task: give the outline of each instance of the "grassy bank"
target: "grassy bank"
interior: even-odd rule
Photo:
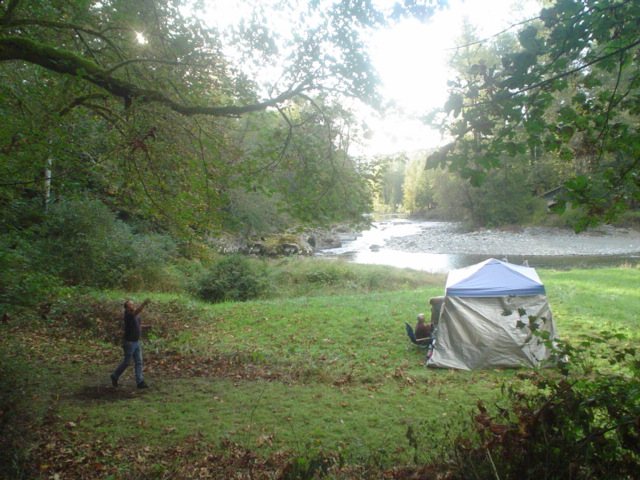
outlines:
[[[534,378],[560,379],[559,371],[499,370],[464,372],[424,368],[424,353],[413,348],[405,337],[404,320],[413,323],[416,313],[428,311],[428,297],[443,294],[444,277],[379,267],[335,265],[335,276],[314,273],[320,267],[303,264],[286,276],[294,297],[236,303],[206,304],[187,297],[155,294],[143,317],[154,326],[144,343],[146,379],[152,388],[138,392],[129,370],[115,390],[107,377],[120,360],[118,341],[122,292],[94,292],[57,299],[39,311],[25,312],[0,328],[3,363],[3,423],[15,442],[4,453],[5,470],[36,478],[158,478],[229,478],[230,472],[254,472],[255,478],[309,478],[324,471],[329,458],[342,469],[331,478],[367,478],[367,474],[400,476],[398,468],[413,468],[450,458],[453,439],[462,433],[470,434],[471,413],[478,403],[504,406],[503,388],[526,392]],[[581,346],[590,336],[589,354],[579,356],[581,372],[629,372],[624,363],[610,365],[610,352],[639,342],[640,294],[640,268],[560,272],[541,271],[562,340]],[[368,292],[353,293],[353,284],[365,285]],[[315,278],[324,280],[302,282],[294,278]],[[419,277],[422,287],[411,283]],[[136,302],[147,296],[137,293]]]

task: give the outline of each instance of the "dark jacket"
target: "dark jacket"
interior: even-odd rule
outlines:
[[[134,316],[133,312],[129,310],[125,310],[124,315],[124,341],[135,342],[140,341],[141,331],[141,322],[139,316]]]

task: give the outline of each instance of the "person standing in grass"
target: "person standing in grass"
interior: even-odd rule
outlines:
[[[133,358],[134,364],[136,384],[138,389],[148,388],[148,385],[144,382],[143,373],[142,347],[140,341],[142,327],[147,329],[148,325],[142,325],[139,315],[150,301],[148,298],[137,308],[131,300],[127,300],[124,304],[124,332],[123,345],[124,357],[122,361],[110,377],[114,387],[118,387],[118,379],[129,365],[130,365]]]

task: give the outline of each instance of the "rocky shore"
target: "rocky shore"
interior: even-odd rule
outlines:
[[[390,238],[384,247],[409,252],[437,253],[446,254],[479,254],[493,256],[498,259],[509,255],[528,256],[542,255],[551,256],[584,255],[615,255],[640,253],[640,231],[603,226],[596,229],[578,234],[566,229],[532,227],[510,230],[482,230],[471,232],[464,232],[455,224],[445,222],[422,228],[420,234]]]
[[[385,240],[384,244],[372,246],[378,249],[383,248],[413,253],[457,254],[475,254],[502,258],[506,256],[563,256],[580,255],[587,256],[640,254],[640,231],[604,226],[578,234],[568,229],[535,227],[505,229],[486,229],[470,232],[464,231],[458,224],[450,222],[423,222],[417,234],[402,236],[392,236]],[[242,253],[263,256],[313,255],[316,251],[340,247],[360,235],[357,229],[346,225],[342,225],[327,229],[309,229],[302,231],[256,238],[249,240],[236,236],[229,235],[218,237],[210,242],[222,253]],[[384,227],[383,221],[377,227]]]
[[[318,250],[340,247],[345,241],[352,240],[358,235],[359,230],[355,227],[344,225],[336,225],[329,228],[307,228],[300,232],[292,231],[280,234],[264,235],[247,239],[242,236],[225,233],[208,239],[208,243],[220,253],[227,254],[240,253],[268,257],[275,257],[297,255],[309,256]]]

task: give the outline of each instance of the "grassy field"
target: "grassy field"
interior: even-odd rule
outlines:
[[[121,358],[118,343],[123,292],[96,292],[56,300],[43,311],[27,313],[0,327],[0,346],[3,359],[3,424],[12,439],[12,449],[3,449],[5,472],[36,478],[228,478],[229,472],[263,472],[254,478],[308,478],[322,470],[321,459],[333,455],[346,465],[382,473],[399,466],[413,466],[441,460],[450,454],[451,440],[466,431],[477,402],[501,406],[503,386],[525,391],[532,376],[559,377],[558,371],[489,370],[466,372],[425,368],[424,353],[408,343],[403,322],[413,323],[417,312],[428,312],[428,298],[443,294],[444,277],[410,273],[410,281],[395,270],[372,267],[380,281],[354,293],[343,275],[321,276],[325,285],[306,286],[306,296],[236,303],[206,304],[184,297],[154,294],[143,318],[153,325],[144,343],[145,377],[151,388],[137,391],[129,368],[117,389],[111,386],[109,376]],[[640,268],[579,271],[541,271],[561,339],[577,346],[590,337],[600,342],[602,332],[623,334],[589,346],[589,354],[580,358],[581,369],[625,372],[620,366],[609,366],[611,343],[636,345],[640,339]],[[367,267],[359,266],[356,274],[347,275],[352,285]],[[147,295],[137,293],[134,301],[141,302]],[[295,282],[301,294],[305,287]]]

